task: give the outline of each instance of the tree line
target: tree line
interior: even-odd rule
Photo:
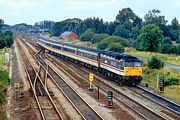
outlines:
[[[123,52],[123,47],[134,47],[139,50],[147,51],[164,53],[171,54],[180,54],[180,46],[176,44],[175,45],[171,42],[173,41],[176,43],[180,43],[180,25],[177,19],[176,18],[172,19],[171,24],[167,24],[168,21],[165,18],[165,16],[161,15],[161,11],[156,9],[155,9],[148,11],[148,13],[144,15],[144,21],[137,15],[133,12],[131,8],[125,8],[121,10],[120,10],[115,19],[113,22],[104,22],[103,19],[97,18],[88,18],[84,20],[78,19],[79,18],[67,19],[63,21],[57,22],[56,22],[50,32],[50,34],[54,36],[58,36],[62,33],[66,31],[72,31],[78,34],[80,39],[80,40],[85,41],[91,42],[93,44],[97,44],[97,48],[101,49],[112,50],[119,52]],[[116,44],[114,44],[114,40],[115,41],[119,42]],[[128,43],[126,44],[124,46],[124,43]],[[124,42],[121,41],[126,41]]]
[[[3,25],[4,22],[1,18],[0,20],[0,47],[1,49],[5,47],[11,47],[14,42],[13,35],[14,34],[10,31],[2,31],[1,29]]]
[[[139,34],[142,27],[151,24],[153,24],[160,27],[160,28],[163,32],[163,37],[168,37],[172,40],[179,42],[180,38],[180,33],[179,35],[180,30],[180,26],[177,19],[176,18],[172,19],[171,24],[167,24],[168,21],[165,18],[165,16],[161,15],[161,11],[156,9],[155,9],[148,11],[148,13],[144,15],[144,21],[137,15],[133,12],[131,8],[125,8],[121,10],[120,10],[115,19],[113,22],[104,22],[103,19],[97,18],[88,18],[84,20],[78,19],[80,18],[67,19],[63,21],[57,22],[54,25],[54,26],[51,31],[51,34],[55,36],[59,36],[62,32],[67,31],[72,31],[80,35],[86,31],[88,29],[94,29],[98,34],[105,33],[103,34],[114,35],[119,36],[128,39],[136,39]]]

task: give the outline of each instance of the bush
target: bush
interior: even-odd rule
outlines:
[[[159,69],[164,67],[164,62],[160,60],[155,57],[152,57],[148,62],[148,67],[152,69]]]
[[[176,43],[180,43],[180,34],[176,40]]]
[[[174,85],[179,85],[180,83],[180,79],[174,78],[169,78],[165,80],[164,83],[165,86]]]
[[[108,49],[107,50],[116,52],[123,53],[124,51],[124,47],[119,43],[112,43],[108,45]]]
[[[92,44],[98,43],[102,41],[107,37],[110,35],[106,34],[95,34],[92,38]]]
[[[8,73],[4,70],[0,70],[0,82],[6,85],[8,85],[10,80],[9,79]]]
[[[1,34],[0,39],[0,48],[9,47],[11,47],[13,44],[14,43],[13,34],[11,31],[5,31],[5,32]]]
[[[176,49],[177,50],[176,46],[174,46],[170,44],[166,43],[167,44],[163,44],[160,49],[160,52],[164,54],[177,54],[177,53]]]
[[[163,40],[163,44],[168,44],[172,45],[172,42],[171,38],[167,37],[166,36]]]
[[[88,29],[80,36],[80,40],[83,41],[87,41],[91,42],[92,41],[92,37],[96,34],[95,33],[92,29]]]
[[[97,44],[97,48],[101,50],[105,50],[108,46],[108,43],[106,42],[101,42]]]

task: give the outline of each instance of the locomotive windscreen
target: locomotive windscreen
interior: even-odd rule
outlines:
[[[129,62],[125,61],[124,66],[127,67],[141,67],[142,65],[142,63],[140,62],[131,62],[127,61]]]

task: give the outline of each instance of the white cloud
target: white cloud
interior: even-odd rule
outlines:
[[[0,6],[7,7],[5,8],[12,9],[19,9],[30,8],[34,6],[34,1],[32,0],[33,1],[25,0],[0,0]]]
[[[91,9],[96,9],[100,8],[98,9],[104,8],[115,5],[118,3],[118,0],[109,0],[103,1],[105,0],[101,1],[103,0],[100,1],[100,0],[93,1],[95,0],[88,1],[90,0],[78,0],[76,1],[72,0],[68,2],[67,3],[67,7],[68,5],[69,9],[74,10]]]
[[[42,5],[46,5],[50,4],[50,0],[0,0],[0,6],[7,7],[5,8],[12,9],[27,9]]]

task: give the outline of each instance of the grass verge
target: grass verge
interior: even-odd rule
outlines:
[[[179,55],[169,54],[171,55],[167,54],[163,54],[152,52],[137,51],[135,49],[129,48],[125,48],[125,54],[133,55],[134,56],[144,58],[148,58],[148,59],[152,57],[153,56],[155,56],[159,59],[165,62],[166,63],[175,65],[180,66],[180,56]]]
[[[180,85],[171,85],[173,86],[169,86],[165,87],[165,91],[161,94],[164,96],[170,99],[175,100],[178,102],[180,102]]]
[[[179,79],[180,82],[179,74],[180,76],[180,71],[175,70],[171,70],[163,68],[158,70],[156,69],[151,69],[146,66],[144,67],[143,68],[143,77],[142,84],[148,83],[149,88],[152,88],[153,90],[158,92],[157,85],[157,74],[159,74],[164,77],[164,80],[167,80],[169,78],[175,78]],[[180,90],[180,85],[169,85],[171,86],[166,86],[163,93],[161,94],[164,96],[171,99],[176,101],[179,102],[180,102],[180,98],[179,94],[180,94],[179,88]]]
[[[10,63],[6,62],[5,62],[4,58],[4,54],[2,50],[0,50],[0,120],[4,120],[8,119],[6,117],[6,113],[4,111],[2,106],[5,101],[5,97],[7,92],[7,84],[8,86],[10,79],[9,81],[9,76],[7,70],[8,72],[8,64]]]

